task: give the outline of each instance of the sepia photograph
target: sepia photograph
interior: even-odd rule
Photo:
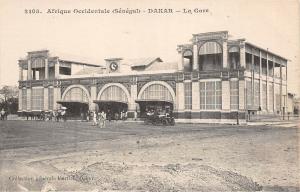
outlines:
[[[300,138],[299,129],[300,85],[300,0],[151,0],[87,0],[46,0],[0,0],[0,192],[13,192],[87,191],[94,192],[110,191],[127,192],[255,192],[300,192]]]

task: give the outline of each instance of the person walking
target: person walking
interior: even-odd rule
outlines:
[[[99,124],[100,128],[105,128],[105,125],[106,115],[104,111],[102,111],[99,116]]]
[[[96,126],[98,124],[97,119],[97,112],[95,110],[93,113],[93,125]]]
[[[0,111],[1,119],[1,120],[5,120],[5,111],[2,107],[1,113]]]

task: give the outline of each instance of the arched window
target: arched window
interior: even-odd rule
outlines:
[[[66,101],[75,101],[88,102],[88,97],[87,95],[83,89],[78,87],[74,87],[69,90],[68,91],[65,96],[64,99]]]
[[[108,100],[113,101],[120,101],[128,103],[128,99],[125,92],[124,92],[122,88],[121,88],[117,86],[113,85],[108,87],[102,92],[102,93],[100,97],[100,100],[104,100],[104,101]]]
[[[240,64],[240,54],[239,47],[235,46],[233,47],[231,47],[228,51],[228,64],[230,68],[231,69],[235,69],[239,68]]]
[[[160,100],[169,101],[173,101],[173,100],[172,96],[170,92],[165,86],[158,84],[155,84],[151,85],[144,90],[141,96],[141,99],[144,100]]]
[[[200,47],[199,52],[199,65],[200,63],[199,69],[203,71],[212,70],[220,70],[222,66],[222,50],[221,45],[215,42],[206,42]]]

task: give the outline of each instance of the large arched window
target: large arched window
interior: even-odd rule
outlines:
[[[100,97],[100,100],[108,101],[106,100],[115,101],[128,102],[128,99],[125,92],[124,92],[122,88],[121,88],[117,86],[114,85],[107,87],[102,93]]]
[[[199,52],[199,68],[201,71],[216,70],[220,70],[222,67],[222,49],[220,45],[216,42],[206,42],[200,47]]]
[[[239,47],[235,46],[233,47],[231,47],[228,51],[228,64],[231,70],[232,69],[238,69],[240,65],[240,54]]]
[[[88,102],[88,97],[84,90],[83,89],[78,87],[74,87],[69,90],[68,91],[65,95],[64,100],[67,101],[75,101]]]
[[[172,96],[170,92],[165,86],[158,84],[155,84],[151,85],[144,90],[141,96],[141,99],[144,100],[160,100],[169,101],[173,101],[173,100]]]

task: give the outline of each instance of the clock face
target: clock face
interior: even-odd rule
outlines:
[[[118,64],[114,62],[113,61],[110,65],[110,69],[113,71],[116,71],[118,68]]]

